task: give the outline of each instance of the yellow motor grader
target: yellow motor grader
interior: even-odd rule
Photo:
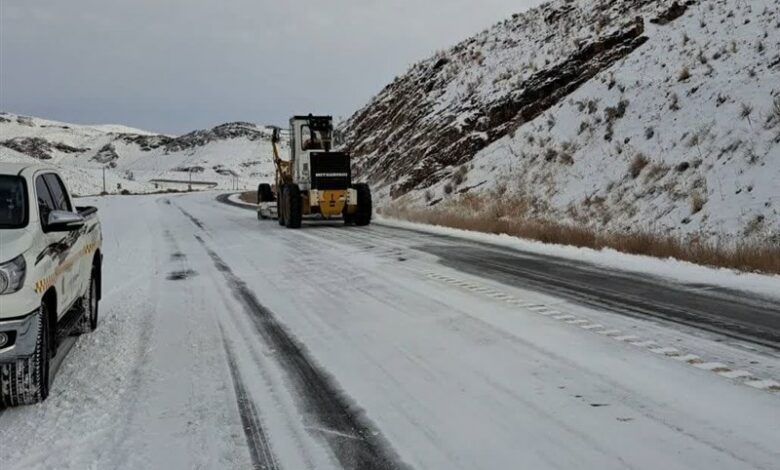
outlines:
[[[279,224],[291,228],[301,228],[303,217],[317,215],[325,219],[343,218],[345,225],[365,226],[370,224],[372,213],[372,202],[370,188],[366,183],[352,183],[350,156],[343,152],[331,151],[333,132],[332,116],[295,116],[290,119],[290,160],[283,160],[279,153],[280,129],[274,128],[272,138],[273,158],[276,169],[275,185],[260,184],[258,188],[258,218],[278,218]]]

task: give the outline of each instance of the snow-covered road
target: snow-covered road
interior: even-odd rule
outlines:
[[[105,292],[98,332],[78,340],[61,367],[46,404],[4,411],[0,417],[0,466],[2,470],[41,468],[355,468],[486,469],[521,468],[774,469],[780,459],[780,394],[772,381],[780,378],[780,358],[776,350],[712,332],[602,309],[532,282],[514,285],[462,268],[466,260],[443,264],[434,253],[461,250],[464,244],[452,239],[427,237],[378,226],[365,229],[322,223],[291,232],[270,221],[258,222],[251,212],[216,202],[212,193],[183,196],[96,198],[105,230]]]

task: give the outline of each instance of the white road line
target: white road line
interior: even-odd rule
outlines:
[[[553,318],[560,321],[571,320],[576,319],[577,317],[573,315],[565,314],[563,315],[557,315],[553,316]]]
[[[722,376],[731,379],[753,378],[753,376],[750,372],[742,370],[733,370],[720,372],[718,374]]]
[[[549,315],[553,313],[554,311],[548,309],[545,305],[537,304],[532,304],[532,305],[528,307],[528,309],[537,312],[545,311],[545,314]]]
[[[692,354],[688,354],[684,355],[672,357],[675,360],[682,362],[691,363],[691,361],[699,361],[701,360],[700,356]]]
[[[780,391],[780,382],[772,380],[755,380],[751,381],[745,382],[746,385],[759,389],[766,390]]]
[[[611,329],[609,330],[600,331],[597,333],[601,334],[605,336],[616,336],[620,334],[622,332],[619,330]]]
[[[634,335],[627,335],[623,336],[619,336],[614,338],[616,340],[626,342],[635,342],[635,341],[640,339],[640,338]]]
[[[678,349],[671,347],[661,347],[657,348],[653,348],[649,350],[655,354],[659,354],[669,356],[676,356],[680,354],[680,352]]]
[[[705,370],[716,372],[724,372],[729,371],[732,369],[725,364],[714,362],[706,362],[702,363],[693,364],[694,367]]]
[[[751,372],[744,370],[734,370],[725,364],[717,362],[705,362],[700,356],[693,354],[685,354],[676,348],[672,347],[665,347],[652,340],[643,340],[636,335],[622,334],[620,330],[610,329],[604,325],[592,323],[588,320],[551,308],[547,305],[534,303],[488,287],[475,283],[463,281],[429,272],[428,277],[476,293],[481,294],[517,307],[526,309],[544,316],[549,316],[556,320],[620,341],[639,348],[648,348],[650,352],[667,357],[703,370],[715,373],[725,378],[741,382],[754,388],[774,392],[780,392],[780,383],[773,380],[758,379]]]

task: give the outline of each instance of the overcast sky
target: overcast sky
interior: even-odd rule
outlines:
[[[160,132],[179,133],[235,120],[282,125],[291,114],[314,112],[347,117],[410,65],[515,13],[539,4],[541,0],[75,0],[0,0],[0,110],[77,123],[120,123]]]

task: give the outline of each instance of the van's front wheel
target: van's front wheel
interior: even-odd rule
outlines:
[[[16,359],[13,363],[0,364],[0,408],[24,405],[30,405],[44,401],[49,393],[49,364],[50,355],[48,317],[48,310],[45,304],[42,304],[32,326],[37,332],[35,350],[29,357]]]

